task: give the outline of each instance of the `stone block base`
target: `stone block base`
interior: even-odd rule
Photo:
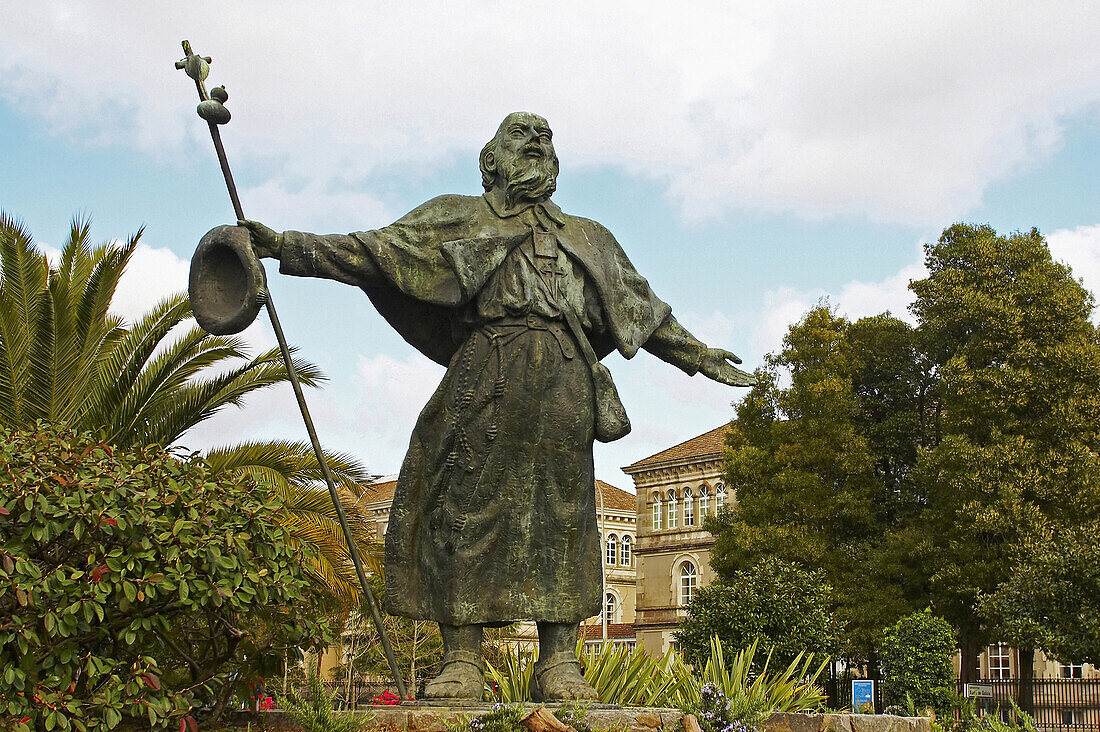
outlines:
[[[778,713],[772,715],[764,725],[766,732],[931,732],[930,720],[926,718],[911,718],[885,715],[819,714]],[[452,705],[436,704],[409,704],[397,706],[378,706],[359,712],[370,719],[368,729],[384,732],[447,732],[448,728],[490,710],[489,704]],[[615,730],[623,732],[685,732],[681,722],[682,713],[678,710],[668,709],[590,705],[584,722],[595,730]],[[279,711],[264,713],[263,729],[292,731],[298,729],[287,716]],[[561,704],[544,704],[552,713],[561,708]],[[528,708],[533,710],[540,705],[528,704]]]

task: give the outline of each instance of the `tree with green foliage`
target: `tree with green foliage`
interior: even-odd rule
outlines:
[[[980,595],[979,614],[992,627],[997,628],[1000,641],[1022,648],[1039,648],[1047,655],[1069,663],[1090,663],[1100,667],[1100,525],[1060,531],[1045,530],[1040,538],[1030,540],[1019,554],[1013,573],[991,593]]]
[[[0,212],[0,425],[26,428],[41,419],[93,432],[109,444],[121,447],[177,444],[191,428],[228,406],[240,406],[248,394],[288,381],[278,348],[250,358],[242,338],[209,335],[189,321],[192,309],[185,293],[171,295],[130,325],[109,310],[117,285],[138,244],[141,231],[125,242],[91,246],[88,222],[76,220],[53,266],[21,225]],[[283,507],[276,518],[291,531],[291,542],[313,549],[310,574],[350,606],[358,603],[359,589],[327,490],[316,490],[323,474],[308,443],[277,441],[251,441],[209,451],[205,459],[216,472],[247,474],[269,489]],[[349,456],[329,453],[329,463],[338,482],[353,529],[361,539],[360,551],[375,567],[380,563],[370,520],[356,508],[355,499],[370,476],[360,463]],[[316,385],[324,379],[315,365],[296,360],[296,367],[304,385]]]
[[[770,654],[772,667],[787,667],[800,653],[807,652],[827,656],[837,651],[838,628],[830,610],[835,604],[832,590],[821,571],[808,571],[792,563],[771,557],[760,561],[748,569],[735,572],[729,578],[698,590],[687,609],[687,616],[681,621],[676,637],[686,661],[700,668],[705,664],[711,649],[712,638],[717,637],[726,648],[745,649],[758,641],[762,656],[754,657],[758,672]]]
[[[922,710],[931,707],[941,717],[949,714],[955,692],[955,680],[952,664],[955,646],[955,630],[946,622],[926,609],[902,618],[883,632],[879,650],[884,698],[888,705],[911,704]]]
[[[1022,550],[1048,529],[1058,532],[1100,523],[1100,336],[1089,318],[1095,301],[1063,264],[1054,261],[1038,230],[1002,236],[989,227],[959,224],[946,229],[938,242],[926,246],[927,279],[912,283],[923,351],[935,366],[936,441],[918,460],[917,477],[927,496],[922,530],[933,607],[959,630],[964,680],[971,680],[979,648],[1002,631],[985,625],[976,610],[978,598],[993,591],[1017,573]],[[1026,674],[1031,668],[1029,649],[1024,647],[1020,667]]]
[[[770,356],[756,374],[758,383],[741,403],[728,440],[726,479],[737,495],[737,504],[705,525],[717,537],[710,561],[727,585],[734,574],[769,556],[821,571],[834,589],[836,618],[845,628],[845,654],[862,658],[872,657],[882,627],[915,608],[909,587],[915,573],[910,553],[897,538],[922,503],[911,473],[924,427],[923,381],[917,369],[912,328],[886,315],[851,323],[822,303],[789,329],[781,352]],[[898,369],[912,378],[909,382],[890,377]]]
[[[976,610],[979,597],[992,594],[1018,571],[1027,546],[1048,531],[1059,533],[1100,524],[1100,337],[1089,319],[1094,301],[1064,265],[1054,262],[1038,231],[1001,236],[987,226],[956,225],[926,247],[928,278],[912,283],[917,329],[886,315],[850,322],[821,305],[792,327],[781,350],[758,373],[758,384],[740,405],[729,440],[727,479],[739,503],[707,526],[717,536],[711,562],[723,577],[765,556],[776,556],[824,571],[838,598],[837,616],[848,623],[848,653],[871,659],[878,630],[912,611],[930,605],[958,630],[964,680],[972,679],[980,646],[1011,628],[987,624]],[[1026,646],[1020,659],[1023,672],[1032,669]]]
[[[327,595],[318,594],[305,569],[308,559],[274,518],[281,509],[246,475],[214,474],[202,460],[175,457],[159,447],[117,448],[93,436],[40,422],[27,430],[0,426],[0,663],[0,717],[10,717],[16,730],[45,729],[110,730],[129,719],[161,730],[182,723],[197,703],[221,710],[233,692],[232,678],[242,682],[250,677],[249,659],[303,644],[320,644],[330,633],[324,623]]]

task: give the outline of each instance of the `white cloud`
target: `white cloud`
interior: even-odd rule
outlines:
[[[203,125],[193,114],[193,85],[173,65],[185,35],[199,52],[215,57],[210,83],[228,85],[235,117],[226,134],[230,156],[267,172],[268,198],[285,206],[287,220],[301,221],[322,196],[338,209],[374,206],[376,178],[409,166],[429,168],[474,156],[504,113],[522,107],[545,113],[555,127],[563,166],[609,165],[664,181],[687,216],[712,216],[739,204],[820,216],[846,212],[886,220],[938,222],[959,216],[979,201],[988,184],[1049,155],[1061,142],[1061,120],[1100,100],[1100,4],[1085,1],[1043,5],[939,2],[895,4],[870,3],[591,3],[569,0],[525,11],[505,2],[375,3],[329,0],[309,4],[247,0],[229,5],[206,0],[173,4],[41,1],[7,14],[0,32],[0,94],[56,130],[100,142],[120,143],[165,157],[210,153]]]
[[[131,324],[138,319],[166,297],[187,290],[189,263],[167,248],[155,248],[139,242],[117,288],[111,310]]]
[[[1083,286],[1095,295],[1100,292],[1100,223],[1068,229],[1060,229],[1045,235],[1053,258],[1070,266],[1075,277],[1081,280]],[[1093,318],[1095,322],[1100,318],[1100,311],[1094,309]]]
[[[852,320],[885,312],[914,324],[915,320],[907,308],[914,298],[908,288],[909,282],[927,277],[922,254],[918,248],[915,261],[882,280],[868,282],[852,280],[835,292],[822,290],[815,292],[801,291],[791,288],[780,288],[766,293],[764,307],[752,340],[754,352],[761,355],[779,350],[790,326],[799,320],[820,301],[827,299],[835,308],[838,313]]]

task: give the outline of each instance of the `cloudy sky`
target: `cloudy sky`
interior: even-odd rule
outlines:
[[[1039,227],[1055,252],[1095,292],[1100,283],[1100,4],[1093,2],[756,3],[714,2],[355,2],[350,0],[154,3],[39,0],[5,7],[0,24],[0,208],[22,220],[45,248],[60,243],[74,214],[90,215],[98,239],[122,238],[145,225],[144,242],[119,292],[116,310],[131,317],[186,283],[189,255],[204,231],[233,217],[191,81],[173,67],[184,39],[214,60],[209,85],[225,84],[234,120],[222,131],[247,215],[280,229],[344,232],[383,226],[435,194],[480,192],[476,155],[506,113],[526,108],[550,119],[562,168],[555,200],[568,212],[604,223],[684,324],[709,343],[740,353],[750,368],[777,347],[787,326],[825,295],[852,318],[887,310],[905,317],[909,280],[923,276],[921,246],[955,221],[986,222],[1003,232]],[[359,455],[377,473],[396,472],[417,414],[443,373],[395,335],[358,291],[334,283],[278,277],[270,283],[289,338],[331,377],[325,389],[309,395],[323,443]],[[597,475],[629,488],[619,467],[729,420],[738,392],[680,372],[643,353],[631,361],[608,358],[635,428],[630,437],[596,450]],[[248,438],[304,437],[289,392],[271,391],[187,434],[183,443],[196,448]],[[274,343],[265,323],[247,332],[258,349]]]

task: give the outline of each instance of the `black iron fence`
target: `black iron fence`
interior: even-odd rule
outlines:
[[[1029,681],[1017,679],[985,679],[974,682],[991,687],[992,697],[974,699],[977,711],[996,714],[1007,720],[1014,704],[1031,713],[1039,729],[1054,732],[1100,732],[1100,678],[1036,678]],[[832,709],[851,708],[851,678],[842,676],[834,679],[824,679],[819,681],[826,695],[828,707]],[[885,708],[881,683],[875,682],[875,710],[881,713]],[[964,684],[958,681],[957,690],[960,695],[964,693]]]
[[[1010,679],[986,679],[976,682],[992,688],[992,699],[975,699],[975,705],[980,710],[987,709],[1006,717],[1010,712],[1013,703],[1032,714],[1040,730],[1078,730],[1090,732],[1100,732],[1100,678],[1037,678],[1032,680]],[[959,693],[963,693],[964,686],[961,682],[957,685]]]
[[[398,693],[395,685],[390,681],[359,680],[323,681],[322,683],[327,693],[333,697],[336,709],[351,709],[360,708],[375,703],[387,692],[396,697]],[[418,678],[415,686],[417,698],[421,698],[423,694],[423,688],[428,678]],[[308,684],[300,682],[295,685],[296,690],[305,698],[309,698]]]

